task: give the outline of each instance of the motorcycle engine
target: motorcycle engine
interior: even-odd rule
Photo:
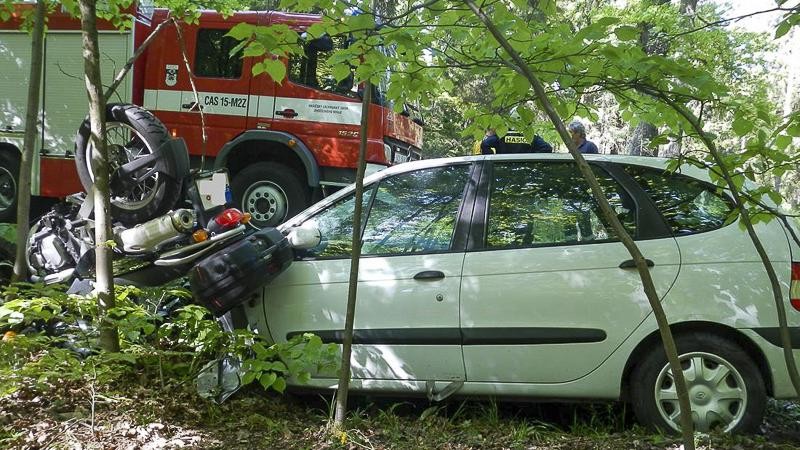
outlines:
[[[91,238],[87,232],[86,221],[74,219],[75,215],[73,208],[68,205],[60,208],[56,208],[37,221],[31,229],[27,253],[30,269],[35,273],[34,278],[51,276],[75,268],[80,257],[91,245]]]

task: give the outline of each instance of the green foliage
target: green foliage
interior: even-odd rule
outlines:
[[[16,225],[14,224],[0,223],[0,239],[4,240],[8,242],[16,242]]]
[[[106,319],[99,318],[96,300],[90,296],[67,295],[60,287],[25,284],[16,284],[6,289],[5,295],[12,299],[0,304],[0,328],[7,336],[0,344],[0,396],[24,387],[45,390],[66,382],[91,381],[103,385],[124,379],[140,379],[142,374],[157,374],[163,385],[165,377],[173,382],[187,381],[196,375],[198,369],[217,357],[231,356],[241,361],[245,384],[258,380],[263,388],[284,392],[287,378],[293,378],[300,382],[308,381],[312,370],[330,370],[335,368],[336,346],[322,343],[318,337],[309,334],[296,337],[285,343],[273,344],[264,337],[247,330],[237,330],[232,333],[225,332],[203,307],[189,304],[178,309],[172,318],[166,318],[156,306],[165,302],[189,298],[189,293],[181,289],[146,291],[131,287],[118,287],[116,293],[117,306],[109,311]],[[103,352],[99,350],[97,328],[101,320],[107,320],[118,328],[120,340],[120,351],[116,353]]]

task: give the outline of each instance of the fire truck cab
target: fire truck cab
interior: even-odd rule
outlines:
[[[252,76],[253,58],[242,58],[229,52],[239,42],[225,35],[236,23],[245,22],[257,25],[286,24],[300,32],[319,20],[319,16],[269,11],[240,12],[226,18],[214,11],[203,11],[197,24],[180,24],[197,94],[193,90],[176,29],[168,24],[136,62],[132,76],[112,101],[131,101],[153,112],[173,135],[186,139],[193,165],[228,169],[235,204],[251,214],[256,225],[276,225],[332,190],[353,182],[360,140],[361,100],[360,89],[347,79],[339,83],[332,77],[329,59],[336,46],[347,45],[347,38],[329,37],[304,42],[305,56],[286,59],[287,76],[278,82],[264,74]],[[81,70],[75,67],[66,72],[63,67],[81,65],[78,22],[64,16],[61,27],[51,16],[46,42],[44,95],[41,106],[43,125],[34,166],[34,194],[59,198],[80,189],[72,160],[74,135],[87,110]],[[10,97],[0,100],[0,211],[4,204],[4,178],[13,184],[25,108],[24,104],[25,56],[10,55],[3,51],[7,38],[12,38],[18,54],[30,53],[30,37],[12,26],[0,22],[0,92],[10,92],[5,86],[17,85]],[[367,162],[369,171],[420,157],[421,126],[405,114],[395,114],[382,93],[383,86],[375,87],[369,111]],[[137,16],[133,30],[102,32],[103,79],[109,81],[153,28],[169,18],[169,11],[157,9]],[[201,120],[201,110],[205,124],[205,140]],[[118,42],[120,48],[112,48],[111,42]]]

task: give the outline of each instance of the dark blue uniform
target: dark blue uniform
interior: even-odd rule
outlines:
[[[589,154],[598,154],[599,152],[598,148],[593,142],[586,140],[585,139],[583,143],[582,144],[578,146],[578,150],[580,153]]]
[[[552,152],[552,146],[537,135],[534,136],[532,143],[528,143],[520,132],[510,131],[502,139],[495,135],[486,136],[481,143],[480,147],[482,154],[521,153],[548,153]]]

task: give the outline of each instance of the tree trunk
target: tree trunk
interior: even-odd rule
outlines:
[[[679,10],[681,14],[686,15],[692,15],[696,12],[698,0],[681,0],[680,4],[680,8]]]
[[[79,0],[81,18],[82,40],[86,87],[89,100],[89,113],[91,134],[90,141],[93,146],[92,163],[95,168],[95,182],[92,197],[94,203],[96,271],[96,285],[97,299],[101,317],[100,336],[100,347],[106,351],[115,352],[119,350],[119,341],[116,328],[107,319],[107,311],[115,306],[111,248],[107,243],[111,237],[110,224],[109,166],[106,143],[105,112],[106,104],[102,89],[99,56],[98,34],[96,23],[96,0]]]
[[[31,188],[31,173],[33,158],[39,127],[38,118],[40,110],[40,99],[43,58],[44,26],[45,15],[47,7],[43,0],[39,0],[36,6],[32,38],[31,61],[25,122],[25,132],[21,157],[17,190],[17,223],[16,252],[14,270],[12,281],[22,281],[27,279],[28,275],[26,252],[29,229],[28,225],[30,212]]]
[[[515,69],[529,81],[535,93],[537,100],[554,125],[592,191],[593,196],[599,205],[603,216],[611,225],[614,232],[631,255],[641,279],[644,292],[650,304],[657,322],[663,344],[675,382],[680,407],[681,431],[685,450],[694,450],[693,423],[688,392],[671,330],[645,260],[638,247],[622,225],[609,203],[590,167],[577,148],[563,122],[548,98],[544,87],[530,68],[496,27],[488,16],[475,5],[474,0],[465,0],[465,2],[486,27],[512,59]]]
[[[795,27],[784,38],[788,47],[788,54],[786,60],[784,73],[786,80],[783,98],[782,111],[784,121],[793,113],[794,98],[798,76],[796,71],[800,70],[800,63],[797,62],[800,57],[800,34]],[[779,193],[782,186],[782,176],[775,175],[774,178],[774,190]],[[796,203],[793,201],[793,208]]]
[[[629,155],[640,156],[658,156],[658,149],[653,149],[649,148],[649,143],[658,133],[657,128],[651,124],[644,122],[640,122],[634,129],[626,144],[626,149],[625,153]]]
[[[365,159],[367,143],[367,135],[369,108],[371,101],[372,84],[367,79],[364,83],[364,90],[362,102],[362,112],[360,134],[361,139],[360,143],[358,163],[355,185],[355,201],[353,223],[352,250],[347,307],[346,312],[342,351],[342,361],[335,405],[334,428],[340,430],[346,415],[351,366],[350,362],[352,347],[359,265],[361,250],[361,225],[363,196],[363,182],[365,171]]]
[[[657,150],[651,151],[648,146],[651,140],[658,135],[658,129],[652,124],[645,122],[640,122],[634,129],[626,144],[626,148],[625,153],[629,155],[642,156],[657,156]],[[666,53],[666,47],[662,40],[654,39],[651,34],[652,28],[652,23],[644,22],[640,24],[641,32],[639,42],[642,49],[647,55]],[[654,0],[649,3],[657,5],[662,5],[669,2],[669,0]]]

